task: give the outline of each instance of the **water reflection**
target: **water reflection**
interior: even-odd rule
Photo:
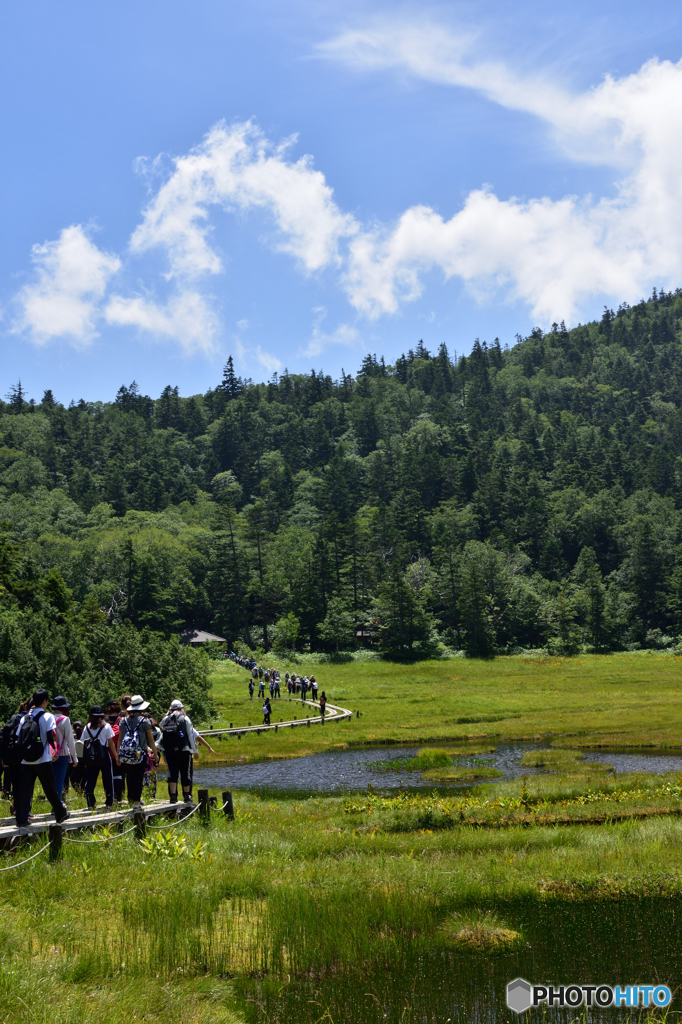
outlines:
[[[370,785],[377,789],[393,789],[408,787],[434,788],[434,781],[424,780],[421,771],[406,769],[404,762],[415,755],[418,748],[375,746],[341,751],[326,751],[299,758],[250,764],[195,769],[195,782],[200,785],[233,789],[270,789],[312,791],[364,790]],[[611,764],[617,773],[637,771],[659,773],[682,770],[682,754],[668,752],[590,751],[585,753],[586,760]],[[521,765],[521,757],[530,750],[548,747],[548,741],[534,743],[515,743],[499,744],[493,753],[462,758],[458,763],[464,766],[484,763],[501,771],[506,781],[525,775],[544,773],[544,770]]]

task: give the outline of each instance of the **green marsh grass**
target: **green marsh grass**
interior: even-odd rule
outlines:
[[[219,760],[232,762],[287,757],[353,744],[436,744],[479,745],[485,740],[537,739],[551,735],[551,745],[622,747],[682,747],[682,661],[674,655],[658,651],[608,655],[584,655],[576,658],[502,657],[486,662],[461,658],[408,665],[382,662],[306,665],[305,672],[313,671],[329,701],[360,712],[361,716],[345,722],[214,741]],[[248,701],[248,672],[232,663],[219,663],[213,673],[213,692],[219,711],[218,726],[258,724],[262,718],[258,701]],[[273,701],[273,721],[306,715],[300,702],[286,700],[286,693],[281,701]],[[287,666],[273,654],[271,661],[283,671]]]

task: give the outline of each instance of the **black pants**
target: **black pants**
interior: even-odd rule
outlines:
[[[146,755],[142,763],[133,765],[127,764],[123,765],[124,776],[127,786],[127,790],[128,800],[134,803],[140,802],[141,798],[147,761]]]
[[[88,806],[92,808],[96,807],[95,788],[98,777],[101,770],[102,782],[105,793],[105,802],[107,807],[112,807],[114,800],[114,792],[113,773],[111,756],[108,749],[103,748],[102,752],[103,756],[103,760],[100,766],[93,767],[87,766],[86,771],[85,793],[86,795]]]
[[[120,802],[123,800],[124,786],[124,779],[123,766],[112,763],[114,796],[116,801]]]
[[[44,792],[50,804],[57,821],[63,820],[67,814],[67,809],[59,798],[55,784],[51,761],[33,765],[21,765],[21,771],[19,793],[19,800],[15,799],[16,807],[16,825],[26,825],[30,814],[36,777],[40,780]]]
[[[192,756],[189,751],[184,751],[174,752],[168,751],[164,753],[168,768],[168,782],[177,784],[179,775],[181,779],[183,790],[189,789],[191,784],[191,760]]]

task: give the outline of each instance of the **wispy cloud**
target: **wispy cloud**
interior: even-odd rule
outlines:
[[[146,298],[112,295],[104,311],[104,317],[109,324],[133,327],[150,334],[157,338],[175,340],[189,354],[200,350],[208,354],[215,351],[219,322],[207,298],[196,291],[186,289],[171,297],[164,306]]]
[[[119,258],[101,251],[91,240],[82,225],[73,225],[62,230],[59,239],[33,246],[32,259],[35,269],[35,280],[22,288],[17,297],[19,313],[14,329],[29,332],[36,343],[44,344],[54,338],[67,337],[81,345],[91,342],[95,336],[99,305],[111,276],[122,266]]]
[[[356,328],[348,324],[340,324],[334,330],[327,332],[323,330],[323,323],[327,316],[327,310],[323,307],[319,307],[314,310],[314,321],[310,339],[303,352],[304,356],[315,357],[326,351],[330,346],[337,345],[352,347],[360,347],[360,337]]]

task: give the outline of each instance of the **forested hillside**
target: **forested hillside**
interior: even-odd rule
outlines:
[[[249,645],[348,650],[361,642],[391,655],[425,655],[442,645],[477,655],[537,646],[567,652],[671,645],[682,631],[682,290],[605,313],[600,323],[534,332],[509,350],[476,342],[470,356],[453,361],[444,344],[433,353],[421,342],[390,366],[368,355],[357,374],[335,381],[323,373],[275,376],[264,385],[238,379],[229,360],[222,383],[205,394],[184,399],[169,385],[156,400],[123,386],[112,403],[59,404],[49,390],[37,404],[16,384],[0,410],[0,518],[8,523],[8,540],[21,546],[21,577],[58,579],[71,593],[73,614],[101,614],[109,625],[131,624],[170,634],[195,625]],[[4,622],[19,614],[20,600],[3,591]]]

